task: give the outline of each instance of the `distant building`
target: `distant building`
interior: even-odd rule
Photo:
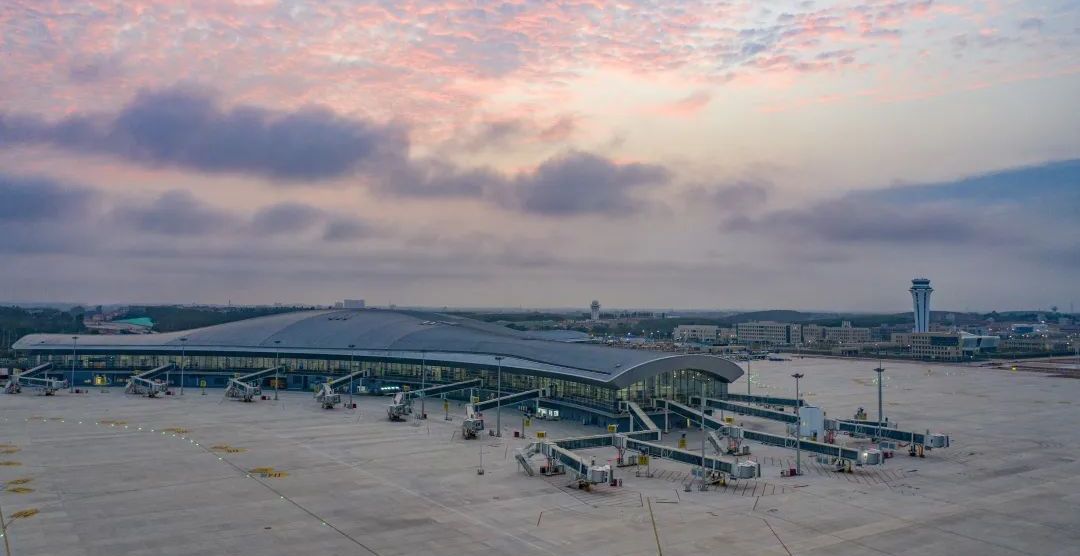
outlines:
[[[925,278],[916,278],[912,280],[912,286],[909,290],[912,296],[914,309],[914,318],[915,324],[913,330],[916,333],[929,332],[930,310],[930,295],[933,291],[930,285],[930,280]]]
[[[844,321],[840,327],[829,327],[817,325],[802,325],[802,343],[809,345],[820,343],[831,344],[845,344],[866,343],[871,341],[871,329],[863,327],[853,327],[849,321]]]
[[[911,334],[911,353],[914,358],[951,361],[959,361],[983,354],[996,352],[999,346],[1000,338],[996,336],[979,336],[962,332],[926,332]]]
[[[736,331],[737,341],[742,344],[756,344],[778,346],[792,345],[801,339],[801,330],[798,324],[783,323],[768,321],[753,322],[742,323],[736,324]]]
[[[1022,337],[1003,339],[1000,346],[1002,351],[1026,353],[1052,351],[1056,349],[1060,343],[1064,347],[1065,342],[1059,342],[1044,336],[1036,336]]]
[[[1036,324],[1017,323],[1010,326],[1010,333],[1016,335],[1039,334],[1045,334],[1049,332],[1049,325],[1040,323]]]
[[[365,300],[361,299],[345,299],[343,302],[343,308],[348,309],[362,309],[366,307]]]
[[[871,341],[871,332],[869,328],[863,327],[853,327],[850,322],[844,321],[840,327],[829,327],[825,329],[825,338],[827,342],[834,343],[842,343],[846,344],[853,343],[863,343]]]
[[[673,331],[673,338],[677,341],[707,343],[711,344],[717,342],[720,327],[713,325],[678,325]]]
[[[591,312],[591,321],[600,321],[600,312],[601,306],[598,300],[593,300],[590,306]]]

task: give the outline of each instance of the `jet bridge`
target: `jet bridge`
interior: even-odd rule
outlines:
[[[226,398],[233,398],[245,402],[252,402],[256,396],[261,395],[261,383],[264,378],[279,373],[284,367],[278,366],[265,369],[235,378],[230,378],[224,394]]]
[[[547,457],[549,464],[544,468],[549,469],[556,468],[568,470],[573,474],[578,482],[579,487],[587,487],[588,485],[606,483],[611,480],[611,468],[610,464],[596,465],[595,460],[587,461],[570,450],[561,446],[555,442],[545,441],[530,444],[526,449],[520,450],[515,454],[515,458],[527,473],[531,476],[535,473],[529,460],[534,454],[539,453]],[[604,435],[610,439],[611,435]]]
[[[55,391],[67,387],[66,383],[57,387],[57,385],[62,380],[49,379],[46,377],[38,377],[34,375],[51,370],[53,366],[53,362],[48,362],[22,372],[14,371],[12,375],[4,387],[4,392],[8,394],[15,394],[20,392],[23,385],[41,388],[42,393],[46,395],[52,395]]]
[[[636,402],[630,401],[621,402],[630,414],[630,429],[629,433],[633,433],[638,438],[642,440],[660,440],[661,436],[661,432],[655,423]]]
[[[518,451],[514,456],[528,475],[533,476],[535,471],[528,459],[536,453],[543,453],[549,456],[549,464],[545,469],[550,469],[554,463],[564,466],[579,474],[586,468],[592,468],[593,464],[586,465],[583,459],[573,454],[571,450],[578,450],[614,446],[620,453],[629,450],[656,458],[667,459],[699,467],[704,463],[705,469],[714,473],[721,472],[736,478],[752,478],[759,475],[757,464],[748,461],[737,465],[719,458],[707,456],[703,459],[701,454],[652,442],[646,439],[637,438],[641,433],[622,434],[618,433],[567,438],[530,444],[528,448]],[[610,472],[606,478],[610,479]]]
[[[481,379],[471,379],[464,381],[446,384],[437,384],[413,391],[399,393],[395,395],[393,402],[389,405],[387,411],[390,421],[398,421],[403,420],[404,416],[412,413],[413,398],[423,398],[473,388],[479,388],[482,384]],[[467,415],[462,430],[464,438],[475,438],[477,433],[483,430],[483,421],[477,410],[470,405],[467,408]]]
[[[728,392],[724,398],[729,401],[762,405],[781,406],[792,407],[805,405],[805,400],[797,400],[793,398],[785,398],[781,397],[740,394]]]
[[[835,445],[806,440],[799,441],[795,438],[742,428],[742,437],[747,440],[794,450],[797,446],[802,450],[812,453],[824,455],[843,460],[855,462],[863,462],[867,461],[860,451]],[[674,413],[696,422],[704,421],[706,428],[722,430],[727,426],[719,420],[707,415],[702,415],[701,412],[678,402],[657,399],[658,403],[664,405]]]
[[[549,397],[553,396],[553,390],[549,388],[542,388],[504,395],[500,398],[495,398],[471,404],[476,412],[481,412],[501,406],[510,406],[519,402]]]
[[[409,399],[434,396],[472,388],[479,388],[482,384],[482,380],[478,379],[471,379],[469,380],[447,384],[438,384],[412,391],[406,392],[406,398]]]
[[[153,398],[166,391],[168,385],[155,379],[156,377],[172,369],[174,365],[170,363],[130,377],[125,392],[129,394],[144,395],[147,397]]]
[[[949,436],[941,434],[919,433],[891,428],[888,423],[879,423],[875,421],[862,421],[839,419],[824,419],[824,428],[828,431],[834,431],[892,440],[930,448],[941,448],[949,446]],[[721,400],[706,398],[705,402],[707,407],[739,414],[792,424],[797,422],[798,418],[795,414]],[[691,396],[691,404],[700,404],[700,398]]]
[[[635,451],[648,456],[676,461],[698,467],[703,467],[708,470],[719,471],[736,477],[735,467],[732,463],[719,458],[706,456],[703,459],[702,454],[651,442],[631,438],[623,436],[626,449]]]
[[[838,419],[825,419],[826,429],[849,433],[855,435],[861,435],[892,440],[926,448],[944,448],[949,446],[949,436],[942,434],[919,433],[890,428],[885,423],[871,422],[860,422]]]
[[[718,409],[736,414],[760,418],[792,424],[798,422],[798,417],[793,413],[789,413],[717,399],[706,398],[705,403],[707,408]],[[700,405],[700,397],[691,397],[690,406],[696,406]]]
[[[324,409],[333,409],[337,404],[341,403],[341,396],[338,389],[357,377],[365,377],[369,374],[367,370],[360,370],[321,384],[314,392],[315,400],[320,403]]]

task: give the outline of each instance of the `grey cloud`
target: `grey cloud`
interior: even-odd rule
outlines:
[[[1019,24],[1019,28],[1023,30],[1036,31],[1041,31],[1043,27],[1044,23],[1042,19],[1037,17],[1032,17],[1022,20]]]
[[[151,167],[168,166],[205,172],[235,172],[265,177],[280,183],[314,181],[345,176],[365,177],[380,192],[401,197],[462,198],[480,199],[523,211],[551,215],[631,211],[641,204],[630,195],[633,189],[651,183],[666,183],[671,173],[661,166],[646,164],[619,164],[596,155],[576,151],[546,160],[534,171],[510,177],[488,168],[463,168],[440,158],[410,159],[407,139],[402,129],[342,118],[324,110],[311,108],[293,112],[275,112],[253,107],[221,108],[210,94],[178,87],[155,92],[141,92],[126,106],[113,115],[75,115],[53,123],[22,115],[0,115],[0,142],[11,144],[45,144],[78,152],[104,154]],[[530,127],[541,140],[557,140],[574,130],[574,119],[566,116],[549,128]],[[290,231],[267,221],[268,215],[256,216],[255,229]],[[488,141],[514,131],[514,123],[487,130]],[[314,216],[293,211],[280,216],[293,221]]]
[[[395,165],[387,165],[376,184],[382,191],[397,195],[432,198],[456,197],[488,200],[504,207],[529,213],[558,216],[592,213],[612,213],[632,211],[641,208],[641,202],[633,198],[633,192],[642,186],[665,184],[670,178],[670,172],[662,166],[638,163],[620,164],[590,153],[572,151],[547,160],[534,170],[510,177],[486,168],[462,169],[440,160],[402,161]]]
[[[569,215],[587,213],[605,213],[609,214],[636,210],[640,205],[632,196],[633,191],[643,186],[665,184],[670,178],[670,172],[662,166],[637,163],[619,164],[598,156],[581,152],[572,152],[550,159],[541,165],[533,172],[518,176],[513,182],[514,201],[517,206],[528,212],[550,215]]]
[[[764,44],[752,42],[748,42],[740,48],[740,54],[747,57],[755,55],[764,51],[768,49],[768,46]]]
[[[98,244],[97,231],[91,224],[96,220],[101,195],[91,189],[72,186],[43,178],[26,178],[0,174],[0,253],[39,255],[59,253],[90,252]]]
[[[363,222],[355,219],[337,218],[327,223],[322,236],[324,240],[331,241],[345,241],[362,238],[371,234],[371,228]]]
[[[266,207],[258,211],[252,219],[252,229],[259,233],[267,234],[290,233],[302,232],[320,223],[324,218],[324,212],[317,208],[301,203],[286,202]]]
[[[479,151],[514,139],[522,133],[526,126],[522,120],[503,120],[481,124],[473,136],[464,141],[463,148],[467,151]]]
[[[56,220],[86,214],[99,196],[92,190],[67,186],[51,180],[40,178],[25,178],[0,174],[0,223],[20,223]]]
[[[868,30],[861,35],[868,38],[875,38],[898,39],[902,37],[902,32],[898,29],[878,28],[880,29],[876,29]]]
[[[1067,245],[1053,246],[1029,253],[1029,258],[1033,264],[1046,265],[1061,268],[1072,271],[1080,270],[1080,241],[1074,240],[1071,245]]]
[[[398,196],[410,197],[439,198],[455,197],[464,198],[480,198],[505,184],[505,179],[495,171],[486,168],[462,169],[450,163],[437,159],[410,160],[398,159],[391,161],[387,161],[380,169],[379,175],[375,176],[374,185],[385,193]]]
[[[769,181],[752,179],[745,179],[708,186],[699,186],[691,188],[688,193],[688,198],[691,203],[697,203],[703,200],[707,201],[712,207],[725,212],[740,212],[747,211],[762,207],[768,199],[773,188],[773,184]]]
[[[405,132],[399,128],[339,117],[324,109],[307,108],[294,112],[274,112],[254,107],[221,108],[210,94],[192,89],[177,87],[158,91],[143,91],[117,113],[109,115],[75,115],[53,123],[26,116],[0,116],[0,141],[12,143],[39,143],[82,152],[106,154],[147,166],[171,166],[206,172],[227,172],[246,173],[282,181],[322,180],[351,174],[365,165],[386,156],[402,156],[408,150]]]
[[[833,243],[935,243],[958,245],[962,244],[1000,247],[1036,240],[1045,244],[1047,237],[1032,237],[1030,223],[1039,222],[1039,235],[1054,237],[1080,237],[1080,221],[1075,220],[1080,208],[1080,160],[1067,160],[967,177],[943,183],[894,186],[883,189],[851,193],[838,198],[823,200],[804,208],[775,211],[756,219],[741,215],[728,218],[721,227],[725,230],[780,235],[790,238],[815,239]]]
[[[946,208],[911,207],[907,208],[881,204],[844,199],[826,201],[805,209],[786,210],[774,212],[758,220],[752,220],[746,217],[739,217],[726,221],[727,230],[762,232],[777,232],[797,237],[814,237],[834,242],[879,242],[890,243],[935,242],[939,243],[965,241],[976,237],[978,228],[969,221],[958,219],[955,210]]]
[[[540,130],[537,137],[542,141],[556,142],[565,139],[571,135],[577,130],[578,122],[576,116],[567,115],[561,117],[549,126]]]
[[[120,56],[99,56],[87,59],[78,60],[68,68],[68,76],[71,81],[78,83],[94,83],[119,76],[123,73],[123,65]]]
[[[540,122],[525,118],[508,119],[482,123],[474,129],[466,133],[466,137],[451,142],[451,146],[469,152],[475,152],[491,149],[506,148],[508,143],[515,143],[534,141],[556,143],[566,140],[578,129],[578,117],[568,114],[559,117],[551,122]]]
[[[234,217],[225,211],[217,209],[199,201],[189,191],[173,190],[162,194],[157,200],[145,205],[119,207],[115,212],[117,220],[128,223],[138,230],[170,235],[200,235],[221,230],[227,227]]]

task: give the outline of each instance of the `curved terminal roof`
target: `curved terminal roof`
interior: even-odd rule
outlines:
[[[728,359],[706,355],[681,355],[548,340],[549,335],[525,332],[450,314],[399,310],[362,309],[303,311],[271,315],[186,331],[146,335],[79,335],[76,345],[80,353],[173,353],[184,349],[193,354],[267,355],[280,352],[284,356],[347,358],[412,361],[426,360],[431,363],[462,364],[496,367],[499,363],[505,368],[609,386],[625,387],[643,378],[670,370],[697,369],[731,383],[744,373],[740,367]],[[30,352],[64,352],[73,348],[71,334],[32,334],[19,339],[12,348]]]

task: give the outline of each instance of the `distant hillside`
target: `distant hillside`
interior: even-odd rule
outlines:
[[[567,314],[543,312],[489,313],[463,312],[452,312],[455,314],[467,318],[488,322],[519,322],[542,321],[560,321],[573,318],[581,318],[582,314]]]
[[[81,333],[85,331],[83,324],[83,316],[84,310],[80,307],[76,307],[68,311],[63,311],[52,308],[25,308],[13,307],[0,307],[0,353],[5,352],[8,347],[22,336],[33,333]]]
[[[731,324],[755,321],[770,321],[794,323],[805,322],[831,317],[832,315],[825,313],[809,313],[791,310],[765,310],[740,313],[716,320],[726,324]]]

